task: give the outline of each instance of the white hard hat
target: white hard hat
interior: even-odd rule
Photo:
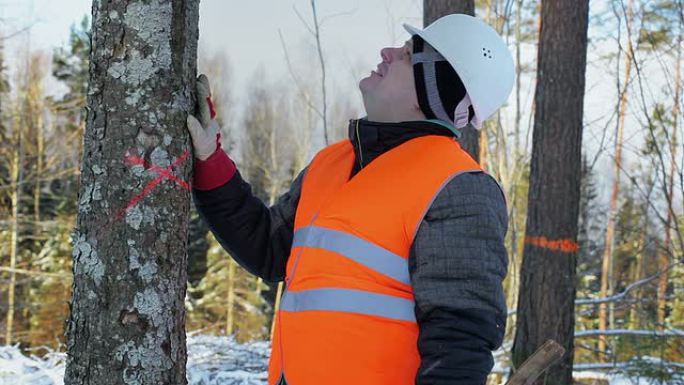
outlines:
[[[451,14],[438,19],[423,30],[404,24],[404,28],[411,34],[419,36],[447,60],[460,78],[471,101],[475,114],[473,125],[479,128],[482,122],[491,115],[506,102],[513,86],[515,76],[512,56],[506,44],[496,31],[478,18],[463,14]]]

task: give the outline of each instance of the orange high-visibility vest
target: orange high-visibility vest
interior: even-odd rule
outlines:
[[[277,316],[269,368],[269,385],[276,385],[284,377],[288,385],[414,385],[420,359],[417,347],[418,327],[415,319],[413,290],[410,283],[408,263],[409,251],[421,221],[437,194],[447,182],[460,173],[481,171],[481,167],[462,149],[454,138],[430,135],[412,139],[382,154],[349,179],[355,157],[352,143],[347,140],[328,146],[316,155],[305,175],[295,218],[293,243],[286,270],[285,290]]]

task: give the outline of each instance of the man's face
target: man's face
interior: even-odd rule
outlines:
[[[369,118],[376,116],[385,121],[390,121],[394,117],[401,117],[406,110],[414,109],[418,104],[415,87],[411,56],[412,49],[411,40],[408,40],[402,47],[384,48],[379,52],[383,60],[370,75],[360,81],[359,86]]]

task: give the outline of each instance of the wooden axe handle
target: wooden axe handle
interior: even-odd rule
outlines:
[[[564,355],[565,351],[563,347],[553,340],[548,340],[530,356],[510,378],[506,385],[531,385],[540,375],[557,361]]]

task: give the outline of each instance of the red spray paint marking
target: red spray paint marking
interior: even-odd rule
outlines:
[[[533,237],[529,236],[525,238],[525,243],[542,248],[549,249],[555,251],[559,251],[567,253],[577,252],[579,249],[579,245],[575,241],[568,239],[550,240],[543,236],[539,237]]]
[[[187,159],[191,151],[187,150],[179,157],[167,168],[162,168],[156,165],[149,165],[144,159],[131,154],[127,151],[126,158],[129,164],[136,165],[142,165],[147,168],[157,172],[159,175],[153,180],[145,186],[143,190],[131,199],[123,209],[119,210],[115,217],[118,220],[123,218],[127,212],[148,194],[155,187],[165,179],[168,179],[174,181],[184,188],[190,190],[191,186],[186,182],[178,178],[172,174],[172,169]]]

